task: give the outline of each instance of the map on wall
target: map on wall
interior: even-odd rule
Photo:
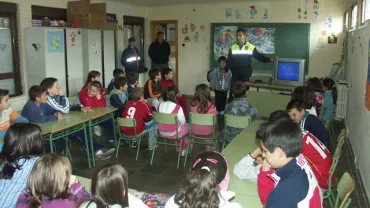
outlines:
[[[275,42],[276,34],[275,36],[276,28],[244,28],[247,32],[247,40],[255,46],[257,47],[258,51],[264,54],[275,54]],[[218,26],[220,27],[215,27],[214,32],[214,60],[218,60],[219,56],[227,56],[230,48],[233,43],[237,42],[236,32],[238,28],[237,26]]]

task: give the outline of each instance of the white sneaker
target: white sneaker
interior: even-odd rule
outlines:
[[[181,153],[181,157],[184,157],[186,154],[186,150],[182,150]]]
[[[94,126],[94,134],[99,137],[101,136],[101,127],[99,125],[95,125],[97,126]]]
[[[158,147],[158,145],[150,145],[148,148],[149,151],[151,151]]]
[[[220,115],[224,115],[224,111],[220,111]]]

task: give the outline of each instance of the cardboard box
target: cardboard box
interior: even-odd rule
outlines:
[[[101,26],[102,29],[105,25],[103,24],[105,23],[101,24],[101,20],[102,20],[101,16],[104,16],[104,23],[106,20],[106,3],[101,3],[91,4],[90,5],[89,0],[83,0],[79,1],[72,1],[68,2],[67,7],[67,22],[71,25],[74,18],[78,17],[79,23],[80,27],[82,25],[96,25],[100,24],[102,27]],[[96,19],[97,23],[92,22],[86,23],[87,20],[91,20],[92,21]],[[80,22],[82,21],[85,23],[81,24]]]
[[[73,19],[77,19],[79,23],[79,28],[99,29],[104,29],[105,27],[106,20],[106,16],[107,15],[90,13],[91,14],[81,15],[76,15],[71,18]]]
[[[118,26],[118,24],[114,22],[106,22],[105,25],[104,29],[111,30],[117,30]]]

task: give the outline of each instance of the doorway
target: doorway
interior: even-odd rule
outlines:
[[[170,68],[174,71],[175,80],[174,80],[177,86],[178,87],[179,87],[178,78],[178,21],[176,20],[160,20],[158,21],[151,21],[150,24],[150,34],[151,42],[155,41],[158,32],[161,31],[164,33],[165,40],[170,44],[171,49],[171,53],[169,59],[169,64]]]

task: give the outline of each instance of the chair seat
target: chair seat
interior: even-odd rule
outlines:
[[[160,135],[161,138],[172,139],[176,139],[176,134],[172,136],[165,136],[161,134]],[[189,134],[187,133],[179,133],[178,136],[179,139]]]
[[[213,136],[213,134],[207,135],[202,135],[192,134],[191,137],[196,139],[205,140],[213,140],[215,136],[217,138],[218,133],[214,134]]]

